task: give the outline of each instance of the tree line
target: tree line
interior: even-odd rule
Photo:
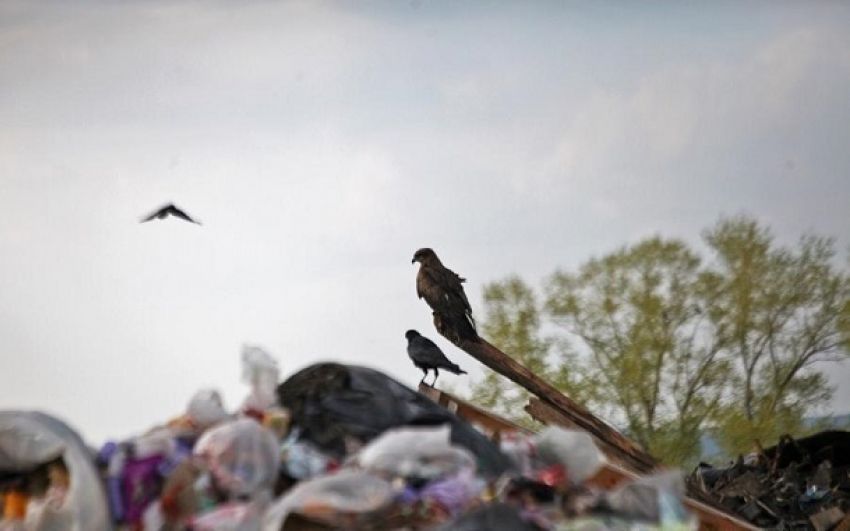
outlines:
[[[514,275],[485,286],[482,333],[496,346],[599,415],[614,423],[651,453],[671,465],[692,464],[700,455],[701,435],[711,433],[729,456],[752,451],[756,442],[773,445],[782,433],[803,434],[805,417],[829,405],[834,392],[826,376],[831,364],[850,356],[850,271],[837,252],[836,239],[806,234],[791,246],[778,243],[770,228],[744,215],[724,218],[702,232],[703,253],[683,241],[654,236],[588,260],[572,271],[558,270],[543,280],[540,290]],[[522,409],[528,398],[528,393],[490,371],[472,387],[471,400],[522,422],[530,422]]]

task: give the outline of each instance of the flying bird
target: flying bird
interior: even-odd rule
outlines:
[[[171,203],[170,203],[163,206],[151,214],[147,216],[140,221],[142,223],[157,219],[164,219],[169,216],[173,216],[195,224],[201,225],[200,222],[192,218],[183,211]]]
[[[462,284],[466,280],[444,266],[431,248],[422,248],[415,252],[412,263],[420,262],[420,266],[416,280],[417,295],[420,299],[424,299],[433,311],[435,325],[439,331],[457,343],[461,340],[477,340],[478,336],[470,304],[464,291]]]
[[[408,341],[407,352],[416,367],[424,371],[424,375],[420,383],[424,382],[427,377],[429,370],[433,370],[435,375],[434,380],[431,385],[433,387],[436,383],[439,373],[440,368],[457,375],[468,374],[457,365],[451,362],[437,345],[429,339],[423,336],[415,330],[408,330],[405,335]]]

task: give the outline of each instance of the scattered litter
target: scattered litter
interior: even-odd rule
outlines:
[[[726,468],[714,468],[704,464],[698,467],[689,478],[690,484],[713,498],[715,502],[731,513],[739,515],[756,526],[776,529],[828,531],[844,520],[850,510],[850,432],[826,431],[809,437],[798,439],[787,436],[782,437],[777,445],[747,459],[742,458]]]
[[[697,529],[697,521],[684,508],[685,485],[681,472],[663,471],[607,491],[590,485],[590,481],[608,462],[590,435],[551,426],[536,434],[503,431],[497,441],[439,404],[377,370],[327,362],[306,367],[278,385],[278,362],[258,347],[245,347],[242,352],[243,380],[251,390],[235,412],[229,412],[216,389],[200,389],[190,399],[183,414],[130,439],[110,441],[93,452],[65,432],[46,430],[30,417],[0,414],[0,492],[2,503],[1,531],[244,531],[373,530],[518,531],[584,529]],[[793,477],[791,465],[775,468],[776,482],[794,486],[787,498],[809,528],[825,531],[847,519],[835,488],[845,473],[843,461],[810,458],[794,465],[805,473]],[[733,508],[760,520],[770,513],[781,514],[762,477],[742,463],[732,472],[705,468],[698,476],[707,489],[741,501]]]

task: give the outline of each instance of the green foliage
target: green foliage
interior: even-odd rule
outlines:
[[[588,404],[592,409],[604,411],[623,422],[629,435],[651,452],[676,465],[699,454],[699,428],[717,413],[720,406],[728,364],[718,357],[720,350],[717,343],[696,341],[711,331],[699,305],[699,259],[684,243],[655,237],[587,262],[574,274],[558,272],[548,280],[546,309],[552,318],[587,354],[589,363],[573,368],[597,386],[596,403]]]
[[[543,337],[540,332],[541,325],[539,307],[532,289],[516,276],[486,286],[484,292],[486,313],[481,328],[482,334],[501,350],[514,356],[516,360],[544,378],[549,378],[549,354],[552,343],[550,339]],[[482,381],[473,385],[471,399],[480,406],[499,413],[520,424],[531,426],[532,422],[523,409],[529,398],[528,392],[492,371],[488,371]]]
[[[806,413],[828,403],[834,391],[816,365],[822,362],[839,360],[847,354],[846,336],[842,337],[843,315],[850,300],[850,277],[834,265],[835,245],[833,240],[806,235],[793,247],[777,245],[769,229],[746,217],[722,220],[703,235],[714,255],[714,264],[703,273],[710,297],[707,306],[726,357],[736,365],[731,381],[730,399],[720,425],[721,443],[729,452],[742,452],[752,448],[753,439],[773,443],[781,434],[799,432]]]
[[[727,452],[748,452],[756,439],[768,446],[784,433],[803,434],[803,417],[829,402],[833,393],[819,363],[846,357],[850,340],[850,274],[835,265],[835,241],[807,235],[792,247],[777,245],[769,229],[744,216],[721,220],[702,234],[710,252],[707,261],[682,241],[652,237],[586,262],[572,272],[558,271],[544,282],[545,301],[539,301],[532,288],[515,276],[485,287],[482,332],[492,343],[602,417],[623,426],[628,435],[666,462],[675,465],[691,464],[699,455],[700,435],[711,429]],[[474,386],[472,398],[481,405],[517,420],[527,419],[522,410],[529,394],[492,372]],[[554,333],[544,336],[544,317]]]

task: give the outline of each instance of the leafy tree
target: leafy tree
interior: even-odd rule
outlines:
[[[516,276],[486,286],[482,334],[505,352],[591,410],[625,428],[629,436],[668,464],[689,464],[699,455],[701,435],[710,430],[729,453],[748,452],[756,439],[772,445],[782,433],[803,434],[803,418],[829,402],[833,393],[823,372],[823,363],[843,359],[850,349],[850,274],[835,264],[835,241],[807,235],[791,246],[779,246],[768,229],[748,217],[724,218],[702,234],[712,259],[707,263],[682,241],[652,237],[583,263],[573,272],[558,271],[545,281],[545,302],[541,305],[533,289]],[[529,394],[494,373],[489,373],[473,388],[473,399],[486,408],[497,410],[516,420],[527,419],[522,410]],[[549,336],[544,336],[544,316],[554,325]]]
[[[549,361],[552,341],[540,333],[541,322],[538,302],[532,288],[515,276],[485,286],[484,293],[485,316],[481,327],[483,335],[499,349],[507,353],[532,371],[544,378],[551,378]],[[530,425],[529,419],[523,410],[529,399],[529,393],[493,371],[488,370],[483,380],[472,386],[472,400],[484,408],[496,411],[521,424]]]
[[[548,281],[547,309],[552,318],[567,334],[580,342],[586,362],[573,368],[585,382],[592,383],[596,393],[591,408],[623,423],[629,435],[651,452],[671,463],[679,464],[698,455],[701,427],[716,414],[722,404],[723,390],[731,367],[721,355],[722,347],[711,335],[711,326],[701,310],[699,286],[700,260],[683,242],[655,237],[587,262],[574,274],[558,272]]]
[[[703,235],[714,256],[714,263],[703,274],[702,283],[707,294],[706,307],[711,320],[715,324],[718,341],[724,345],[724,353],[736,366],[728,404],[719,426],[720,443],[729,451],[744,452],[751,448],[754,440],[774,442],[782,433],[801,433],[805,414],[829,403],[833,392],[818,363],[839,360],[847,355],[847,337],[842,335],[850,293],[850,278],[834,264],[835,240],[806,235],[793,247],[777,245],[769,229],[746,217],[723,219]]]

